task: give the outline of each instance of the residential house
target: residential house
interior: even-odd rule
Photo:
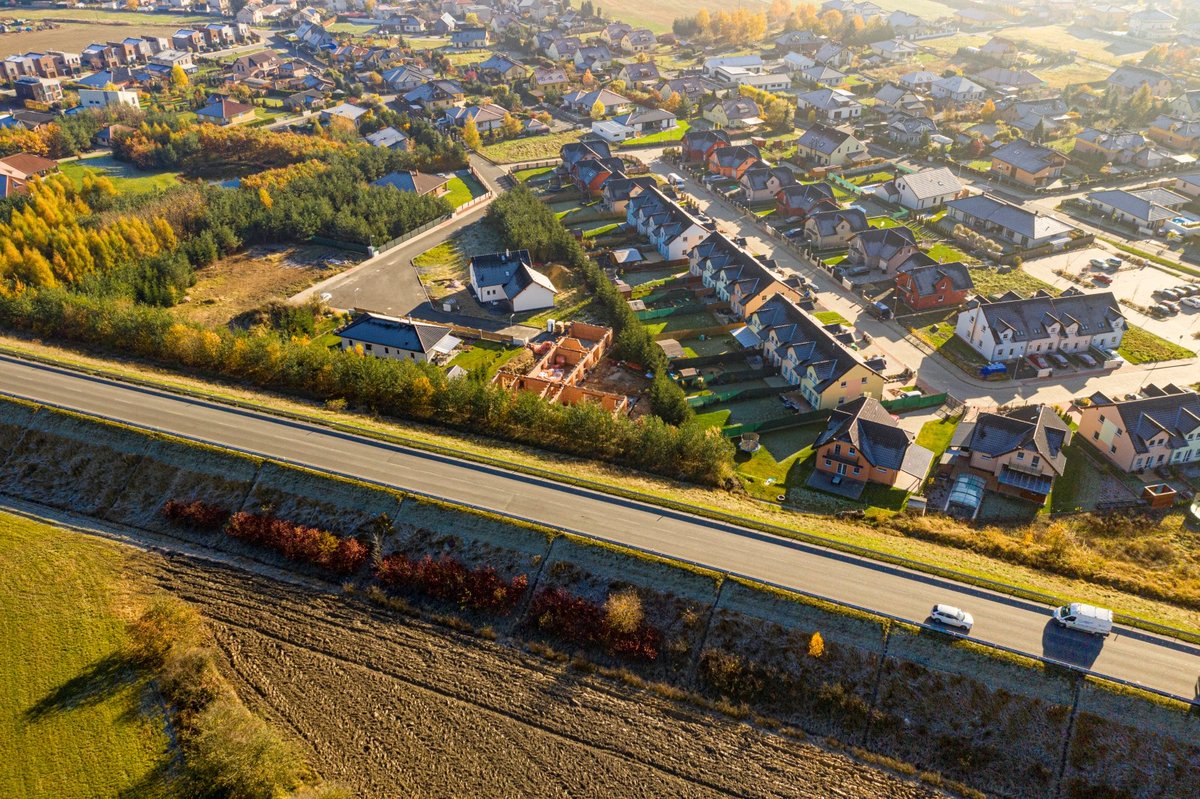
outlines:
[[[990,67],[970,76],[974,81],[983,86],[1005,95],[1025,94],[1036,89],[1040,89],[1046,86],[1046,81],[1029,71],[1022,69],[1012,69],[1001,67]]]
[[[803,53],[807,55],[817,50],[828,41],[826,38],[808,30],[785,31],[774,39],[775,45],[782,50],[788,50]]]
[[[387,70],[381,73],[385,86],[393,92],[400,93],[410,91],[434,79],[433,73],[426,69],[413,65],[406,65]]]
[[[1068,160],[1064,155],[1053,149],[1021,139],[1016,139],[996,149],[991,152],[991,172],[1032,188],[1045,187],[1058,180]]]
[[[631,177],[613,174],[603,184],[601,191],[601,207],[606,211],[612,213],[625,213],[630,199],[648,188],[656,188],[658,184],[656,179],[650,175]]]
[[[572,60],[582,46],[578,37],[564,37],[560,35],[552,39],[547,45],[544,50],[545,54],[550,58],[556,61],[561,61]]]
[[[740,180],[743,174],[751,167],[761,162],[761,155],[757,146],[751,145],[730,145],[716,148],[710,154],[708,160],[708,168],[710,172],[731,179]]]
[[[811,213],[836,210],[838,206],[832,187],[826,183],[795,184],[784,186],[776,196],[776,214],[782,218],[791,219],[804,219]]]
[[[713,290],[718,299],[728,303],[737,318],[746,320],[766,302],[776,296],[783,296],[795,302],[801,302],[802,294],[796,283],[783,281],[761,260],[755,257],[718,232],[713,232],[688,253],[690,274],[700,278],[704,286]]]
[[[843,166],[862,157],[866,152],[865,145],[848,132],[839,129],[817,124],[808,129],[797,141],[797,156],[809,160],[821,166]]]
[[[731,145],[730,135],[721,129],[700,130],[692,128],[683,135],[681,142],[681,153],[684,161],[690,163],[707,162],[709,156],[715,148]]]
[[[59,170],[59,162],[30,153],[18,153],[0,158],[0,174],[24,183],[36,177],[40,178]]]
[[[365,140],[373,146],[398,151],[408,151],[411,147],[411,141],[407,135],[394,127],[388,126],[365,136]]]
[[[934,28],[930,23],[918,16],[902,10],[896,10],[887,15],[886,20],[887,27],[891,29],[899,38],[914,39],[933,32]]]
[[[894,113],[887,122],[886,133],[887,138],[895,144],[908,148],[914,148],[922,146],[927,142],[929,138],[938,133],[937,124],[927,116],[918,116],[902,113]]]
[[[881,398],[884,378],[852,349],[852,332],[837,324],[823,324],[786,297],[774,296],[748,317],[748,326],[761,341],[765,360],[780,368],[782,376],[798,389],[814,410],[834,409],[866,396]]]
[[[448,359],[462,341],[451,334],[451,328],[405,318],[399,318],[368,312],[358,313],[348,324],[335,331],[341,350],[361,350],[363,354],[375,357],[422,362],[440,362]]]
[[[327,98],[324,92],[316,89],[306,89],[302,91],[296,92],[284,98],[283,103],[284,107],[289,110],[295,112],[301,112],[315,108],[325,103]]]
[[[531,256],[527,250],[508,250],[501,252],[473,256],[468,263],[470,288],[480,303],[502,302],[513,314],[553,307],[557,291],[550,279],[533,268]]]
[[[1168,106],[1169,116],[1190,120],[1200,119],[1200,89],[1185,90],[1179,95],[1171,99]]]
[[[687,98],[690,103],[695,104],[700,103],[705,96],[715,93],[719,86],[709,79],[698,76],[682,76],[676,78],[666,79],[659,82],[652,87],[664,101],[668,101],[677,94]],[[757,116],[757,108],[754,115]]]
[[[917,70],[906,73],[898,78],[899,85],[912,91],[924,93],[929,93],[933,84],[939,80],[939,76],[935,73],[927,70]]]
[[[709,231],[689,212],[667,197],[657,188],[649,188],[630,198],[626,210],[627,223],[647,238],[665,260],[669,262],[677,262],[687,257],[689,251],[707,237]]]
[[[979,413],[972,422],[963,422],[968,426],[961,454],[971,472],[987,478],[984,489],[1043,505],[1050,495],[1055,479],[1062,476],[1066,465],[1065,449],[1072,437],[1071,430],[1048,405],[1031,405],[1000,413]]]
[[[482,49],[488,46],[489,40],[489,33],[486,27],[458,27],[452,32],[450,46],[455,49]]]
[[[926,263],[902,264],[897,270],[895,283],[897,296],[916,312],[958,306],[965,302],[969,293],[975,289],[968,267],[959,262],[944,263]]]
[[[462,107],[453,107],[445,110],[443,119],[446,124],[453,125],[457,127],[464,127],[468,120],[474,120],[477,130],[481,133],[486,133],[498,131],[502,129],[505,116],[509,113],[506,109],[493,103]]]
[[[781,62],[787,71],[794,76],[798,76],[801,72],[818,64],[810,55],[798,52],[789,52],[784,57]]]
[[[573,55],[573,63],[579,72],[590,70],[596,71],[609,69],[613,62],[613,54],[606,45],[586,45],[578,48]]]
[[[850,66],[854,60],[854,54],[850,49],[832,41],[827,41],[812,55],[813,59],[817,62],[831,67],[840,69]]]
[[[63,101],[63,93],[61,82],[57,79],[36,77],[27,75],[19,78],[13,83],[17,99],[51,105]]]
[[[605,26],[599,35],[602,41],[610,46],[614,47],[618,46],[622,38],[627,34],[633,30],[632,26],[626,23],[619,21],[614,21]]]
[[[1079,409],[1078,434],[1088,441],[1119,469],[1129,472],[1177,464],[1192,463],[1200,460],[1200,394],[1171,384],[1161,387],[1150,384],[1140,388],[1136,399],[1115,399],[1099,392],[1089,397],[1089,403]]]
[[[905,39],[895,38],[871,43],[869,47],[870,51],[886,61],[900,61],[913,58],[920,52],[918,47]]]
[[[106,90],[82,89],[78,91],[80,106],[85,109],[96,109],[117,106],[125,106],[133,108],[140,108],[140,101],[138,92],[118,89]]]
[[[1010,67],[1016,63],[1020,56],[1020,49],[1015,43],[1006,38],[995,36],[977,49],[980,56],[1003,66]]]
[[[737,97],[720,100],[702,111],[702,117],[718,127],[736,129],[753,127],[763,124],[763,120],[759,115],[759,111],[755,102],[745,97]]]
[[[626,31],[616,44],[624,53],[638,53],[650,51],[656,46],[657,40],[653,32],[646,28]]]
[[[1031,249],[1058,242],[1066,242],[1076,228],[1046,215],[985,195],[974,195],[946,203],[949,219],[992,238],[1026,249]]]
[[[792,170],[784,166],[772,167],[760,162],[746,170],[739,179],[739,183],[744,192],[744,199],[747,204],[756,203],[773,200],[784,187],[792,185],[797,182]]]
[[[1200,119],[1190,120],[1160,115],[1150,125],[1147,132],[1148,136],[1155,141],[1174,150],[1188,152],[1194,152],[1200,150]]]
[[[173,49],[195,52],[199,52],[205,49],[206,45],[206,40],[204,34],[199,31],[190,29],[181,29],[171,36],[171,45]],[[127,63],[129,62],[122,59],[122,63]]]
[[[438,79],[429,81],[409,91],[402,95],[404,102],[422,108],[427,114],[463,104],[465,100],[465,91],[461,85],[455,81]]]
[[[913,232],[905,225],[889,228],[868,228],[856,234],[849,242],[847,262],[894,275],[898,266],[920,252]]]
[[[1068,106],[1060,97],[1055,97],[1033,100],[1021,100],[1014,97],[997,102],[998,117],[1017,129],[1025,136],[1032,136],[1040,126],[1043,132],[1048,135],[1052,134],[1060,128],[1071,123]]]
[[[804,238],[819,250],[831,249],[846,246],[854,236],[868,230],[869,224],[865,214],[860,208],[853,208],[814,212],[806,217],[804,225]]]
[[[901,175],[880,185],[875,193],[884,199],[914,211],[930,211],[964,195],[965,190],[962,184],[949,168],[937,167]]]
[[[607,159],[612,157],[612,152],[607,142],[595,140],[568,142],[560,147],[560,164],[558,168],[561,175],[571,180],[575,179],[575,169],[578,164],[589,159]]]
[[[921,488],[933,461],[933,452],[915,443],[914,435],[898,426],[897,422],[878,400],[871,396],[864,396],[834,409],[824,429],[813,444],[815,451],[815,472],[830,476],[838,482],[874,483],[913,493]]]
[[[741,67],[753,72],[760,72],[764,70],[764,63],[761,55],[747,55],[743,56],[723,56],[707,58],[702,65],[705,75],[711,78],[715,76],[717,70],[721,67],[728,66]]]
[[[626,112],[632,105],[631,101],[623,96],[606,88],[600,88],[589,91],[578,90],[570,92],[563,96],[563,104],[567,109],[584,116],[590,115],[593,107],[598,103],[602,104],[605,117]]]
[[[478,65],[477,71],[481,78],[492,83],[500,83],[512,85],[524,79],[528,71],[523,65],[500,54],[494,54]]]
[[[576,163],[572,169],[571,176],[573,182],[584,197],[596,197],[601,196],[604,185],[613,177],[624,176],[624,163],[620,158],[616,157],[608,158],[586,158]]]
[[[815,87],[833,88],[841,85],[848,79],[846,74],[831,66],[823,64],[815,64],[799,71],[796,76],[804,84]]]
[[[371,109],[358,106],[351,103],[343,103],[320,111],[320,120],[324,125],[335,124],[343,124],[357,128],[367,115],[371,113]]]
[[[712,79],[731,88],[735,86],[745,86],[772,93],[778,93],[788,91],[792,84],[791,76],[786,72],[753,72],[740,67],[720,67]]]
[[[639,88],[644,88],[660,83],[663,79],[656,64],[652,62],[633,62],[622,66],[616,77],[627,85]]]
[[[611,121],[628,129],[636,136],[640,136],[673,129],[677,127],[677,118],[675,114],[664,109],[638,107],[629,113],[613,117]]]
[[[1096,191],[1086,195],[1085,202],[1097,212],[1117,221],[1132,225],[1141,231],[1156,232],[1169,220],[1179,215],[1179,209],[1189,202],[1189,198],[1162,188],[1154,188],[1135,191],[1116,189]]]
[[[113,124],[104,127],[94,136],[93,140],[96,146],[101,147],[111,147],[117,137],[133,133],[133,128],[123,125],[117,124]]]
[[[930,93],[934,99],[948,104],[969,104],[983,101],[986,93],[986,88],[964,76],[956,75],[937,79],[932,82],[929,89]]]
[[[1131,13],[1128,19],[1129,33],[1137,38],[1153,41],[1161,41],[1173,38],[1178,20],[1175,16],[1154,6],[1148,6],[1147,8]]]
[[[196,112],[197,121],[210,123],[224,126],[241,124],[255,120],[256,115],[254,106],[234,101],[224,97],[213,97],[208,104]]]
[[[929,116],[929,108],[926,99],[909,90],[900,87],[891,83],[887,83],[877,91],[874,97],[875,103],[874,108],[878,111],[886,113],[893,112],[901,112],[913,115]]]
[[[1118,68],[1105,79],[1106,86],[1112,86],[1122,95],[1127,97],[1135,93],[1143,86],[1149,86],[1152,96],[1164,98],[1171,95],[1174,84],[1171,78],[1160,71],[1135,65],[1123,65]]]
[[[824,123],[837,124],[859,118],[863,111],[863,106],[852,93],[842,89],[823,88],[797,95],[797,111],[808,112],[810,116]]]
[[[990,362],[1012,361],[1034,354],[1051,352],[1084,353],[1093,347],[1116,352],[1126,331],[1126,322],[1119,304],[1111,292],[1084,293],[1076,289],[1068,289],[1056,298],[1042,291],[1029,298],[1014,297],[1010,292],[994,303],[982,298],[973,299],[958,316],[954,333]]]
[[[1176,191],[1193,199],[1200,198],[1200,174],[1190,174],[1176,177],[1174,187]]]
[[[561,92],[568,88],[570,84],[569,79],[564,69],[560,67],[540,67],[534,69],[531,79],[531,85],[534,90],[542,92]]]
[[[283,62],[275,51],[263,51],[238,57],[229,68],[234,79],[243,79],[251,77],[268,77],[276,74]],[[191,64],[191,53],[185,53],[187,63]],[[179,60],[173,60],[172,63],[183,63]],[[166,54],[160,54],[159,59]]]
[[[425,173],[412,170],[405,170],[392,172],[372,182],[372,186],[383,187],[388,187],[402,192],[439,197],[448,193],[448,178],[442,175]]]

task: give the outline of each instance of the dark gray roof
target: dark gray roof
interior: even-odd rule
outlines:
[[[1145,197],[1120,189],[1111,189],[1092,192],[1086,196],[1089,201],[1102,204],[1121,211],[1145,223],[1151,223],[1171,218],[1177,215],[1175,211],[1155,202],[1149,197]]]
[[[1066,328],[1078,323],[1080,332],[1090,334],[1113,332],[1115,320],[1125,320],[1119,304],[1111,292],[1086,293],[1069,290],[1056,298],[1043,293],[1027,298],[1004,299],[994,302],[981,302],[979,307],[985,317],[994,340],[999,343],[1001,332],[1011,330],[1013,342],[1046,340],[1051,337],[1047,327],[1060,322],[1060,338],[1068,335]]]
[[[392,347],[403,351],[427,353],[452,332],[450,328],[412,320],[392,317],[365,312],[360,314],[337,332],[339,336],[375,345]]]
[[[751,167],[743,174],[741,181],[747,185],[753,190],[765,189],[769,184],[771,178],[776,177],[781,187],[793,184],[797,181],[794,174],[788,167],[771,167],[760,164]]]
[[[1134,65],[1124,65],[1119,67],[1106,78],[1106,83],[1130,90],[1135,90],[1144,84],[1155,84],[1168,77],[1156,70]]]
[[[794,354],[799,372],[812,368],[817,376],[817,390],[822,391],[857,365],[867,366],[849,346],[851,333],[838,324],[824,325],[785,297],[777,296],[768,300],[751,316],[752,326],[761,330],[764,337],[774,330],[780,342],[780,351]]]
[[[718,164],[722,166],[737,166],[749,159],[760,160],[761,156],[758,147],[753,145],[730,145],[732,146],[719,147],[714,150],[710,156],[716,158]]]
[[[869,223],[863,211],[857,208],[842,209],[817,212],[809,216],[806,223],[810,222],[815,225],[819,234],[823,237],[836,234],[836,228],[840,221],[846,220],[853,231],[864,231],[868,229]]]
[[[950,262],[943,264],[921,262],[920,257],[929,260],[927,256],[922,255],[909,258],[896,271],[910,274],[917,296],[924,297],[932,295],[936,290],[936,284],[944,277],[949,277],[954,290],[964,291],[971,290],[974,286],[969,269],[961,262]]]
[[[870,228],[856,235],[855,240],[862,248],[865,255],[876,258],[889,259],[898,252],[906,247],[916,247],[916,240],[914,234],[908,227],[902,226],[891,228]]]
[[[1046,168],[1065,163],[1067,159],[1060,153],[1044,146],[1021,139],[1016,139],[990,152],[992,157],[1031,173],[1036,173]]]
[[[826,201],[836,202],[836,198],[831,186],[823,182],[818,183],[796,184],[786,186],[782,189],[783,195],[783,200],[788,207],[802,209],[806,212],[819,203]]]
[[[995,224],[1016,234],[1022,235],[1033,241],[1039,241],[1060,235],[1067,235],[1073,228],[1069,225],[1052,218],[994,198],[987,195],[975,195],[951,201],[946,204],[948,208],[957,209],[970,217]]]
[[[962,184],[948,167],[940,167],[921,170],[916,172],[900,176],[895,179],[897,183],[903,182],[917,199],[928,199],[949,194],[956,194],[962,190]]]
[[[850,133],[834,128],[823,125],[817,124],[807,130],[797,141],[797,145],[827,155],[832,153],[848,139],[852,137]]]
[[[832,441],[844,442],[856,448],[872,466],[900,471],[904,465],[910,447],[917,447],[911,434],[897,426],[896,422],[879,401],[872,397],[862,397],[833,410],[826,427],[817,439],[813,447],[820,447]],[[927,468],[929,463],[928,457],[925,462]],[[930,459],[932,454],[925,450]]]
[[[1060,476],[1067,461],[1063,450],[1070,438],[1070,429],[1049,406],[1043,405],[1033,405],[1002,413],[979,413],[967,449],[996,457],[1020,450],[1038,453],[1049,462]]]
[[[1169,445],[1173,448],[1187,446],[1187,436],[1200,429],[1200,394],[1171,385],[1160,388],[1150,384],[1141,390],[1146,397],[1129,401],[1115,402],[1100,393],[1091,398],[1095,405],[1107,408],[1119,415],[1123,427],[1129,436],[1136,452],[1143,453],[1149,450],[1148,442],[1165,434]]]

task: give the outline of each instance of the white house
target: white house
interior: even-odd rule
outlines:
[[[959,75],[937,79],[930,84],[930,93],[934,99],[958,103],[969,103],[982,101],[986,93],[986,88],[963,76]]]
[[[452,335],[450,328],[409,319],[394,317],[368,312],[364,312],[355,316],[353,320],[334,333],[340,338],[339,347],[344,350],[360,348],[364,354],[375,357],[424,362],[441,361],[451,354],[462,341]]]
[[[630,199],[626,209],[627,222],[648,238],[663,258],[668,261],[679,261],[687,257],[689,251],[707,237],[710,232],[692,214],[664,195],[658,188],[649,188]]]
[[[505,304],[515,313],[553,307],[556,290],[549,278],[532,268],[532,260],[527,250],[507,250],[502,252],[473,256],[469,264],[469,277],[471,289],[480,303],[500,302]]]
[[[1125,320],[1119,304],[1111,292],[1084,293],[1076,289],[1068,289],[1056,298],[1042,292],[1028,298],[1013,297],[1011,293],[995,303],[978,299],[971,301],[959,315],[954,333],[991,363],[1013,360],[1032,354],[1051,352],[1086,353],[1092,346],[1114,352],[1119,346],[1126,329]]]
[[[80,106],[85,109],[104,108],[123,105],[135,108],[140,108],[140,100],[137,92],[132,90],[107,90],[81,89],[79,92]]]
[[[959,197],[963,190],[963,185],[948,167],[940,167],[903,175],[878,187],[877,194],[890,201],[898,203],[906,208],[918,211],[936,208]]]

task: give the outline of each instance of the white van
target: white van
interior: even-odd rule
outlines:
[[[1061,627],[1074,629],[1107,638],[1113,627],[1113,611],[1081,603],[1072,603],[1055,609],[1053,616],[1054,620]]]
[[[673,187],[677,189],[682,189],[684,186],[684,179],[679,175],[675,173],[672,173],[667,176],[668,183]]]

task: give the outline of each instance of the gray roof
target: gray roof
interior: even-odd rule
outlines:
[[[810,215],[805,224],[812,223],[822,237],[836,234],[836,226],[843,220],[848,222],[852,231],[866,231],[869,227],[869,223],[863,211],[858,208],[850,208],[836,210],[822,211]]]
[[[1166,434],[1167,442],[1172,448],[1185,446],[1188,442],[1186,437],[1200,429],[1200,394],[1171,385],[1160,388],[1152,384],[1142,388],[1143,398],[1127,401],[1114,401],[1099,393],[1091,398],[1094,405],[1111,408],[1119,417],[1136,452],[1143,453],[1149,450],[1149,441]]]
[[[994,302],[979,301],[979,309],[985,318],[994,341],[999,342],[1003,331],[1009,331],[1014,342],[1030,342],[1050,340],[1049,326],[1059,322],[1059,337],[1068,337],[1067,327],[1078,323],[1080,333],[1092,335],[1111,332],[1115,329],[1114,322],[1125,319],[1118,303],[1112,292],[1085,293],[1069,289],[1057,298],[1042,292],[1028,298],[1007,298]]]
[[[1153,85],[1167,78],[1162,72],[1134,65],[1124,65],[1119,67],[1105,79],[1106,83],[1130,90],[1136,90],[1142,85],[1147,83]]]
[[[816,375],[817,390],[822,391],[854,367],[861,365],[869,369],[857,353],[849,348],[851,333],[839,324],[824,325],[785,297],[775,296],[762,305],[751,317],[752,327],[761,329],[763,339],[773,330],[780,342],[779,349],[782,353],[794,353],[800,373],[811,367]]]
[[[1087,195],[1087,199],[1094,203],[1099,203],[1123,212],[1145,223],[1156,222],[1176,216],[1175,212],[1146,198],[1121,189],[1113,189],[1092,192]]]
[[[955,75],[934,81],[932,85],[936,86],[951,94],[967,92],[974,93],[984,91],[984,87],[964,76],[960,75]]]
[[[916,240],[914,234],[908,227],[901,226],[890,228],[870,228],[858,234],[855,239],[867,257],[876,258],[887,260],[906,247],[916,247]]]
[[[450,328],[417,321],[364,312],[358,315],[349,323],[337,331],[337,336],[375,345],[391,347],[402,351],[428,353],[451,334]]]
[[[888,411],[874,397],[862,397],[833,410],[824,430],[815,441],[814,447],[820,447],[832,441],[844,442],[856,448],[872,466],[911,473],[923,478],[932,462],[932,452],[916,444],[912,435],[899,427]]]
[[[516,250],[473,256],[470,261],[469,267],[476,283],[481,286],[502,286],[507,299],[512,300],[529,285],[536,284],[543,286],[552,292],[557,291],[548,278],[532,268],[530,255],[527,250]]]
[[[904,272],[910,275],[917,296],[926,297],[935,293],[937,283],[945,277],[949,277],[953,290],[966,291],[973,289],[974,285],[968,268],[960,262],[951,262],[943,264],[931,263],[919,263],[918,256],[913,256],[898,267],[898,272]]]
[[[817,124],[807,130],[797,141],[797,147],[806,148],[827,155],[831,154],[848,139],[853,138],[850,133],[823,125]]]
[[[1023,139],[1016,139],[990,152],[991,157],[1000,160],[1013,166],[1031,173],[1036,173],[1046,168],[1059,164],[1063,164],[1067,159],[1059,152]]]
[[[857,99],[849,93],[838,89],[822,88],[800,94],[796,97],[802,109],[810,107],[825,111],[830,111],[860,105]]]
[[[1050,463],[1058,474],[1062,474],[1066,461],[1064,449],[1070,438],[1070,429],[1049,406],[1033,405],[1002,413],[982,413],[977,417],[968,447],[972,451],[997,456],[1020,450],[1037,453]]]
[[[947,207],[958,210],[973,218],[993,223],[1015,234],[1021,235],[1033,241],[1039,241],[1059,235],[1065,235],[1075,228],[1058,220],[991,197],[987,195],[975,195],[947,203]]]
[[[796,179],[794,173],[786,167],[771,167],[761,164],[748,168],[740,180],[754,190],[765,189],[769,184],[771,178],[776,177],[781,187],[795,183]]]
[[[949,168],[944,167],[923,170],[895,178],[897,184],[903,182],[917,199],[929,199],[950,194],[957,194],[963,188],[961,183]]]

